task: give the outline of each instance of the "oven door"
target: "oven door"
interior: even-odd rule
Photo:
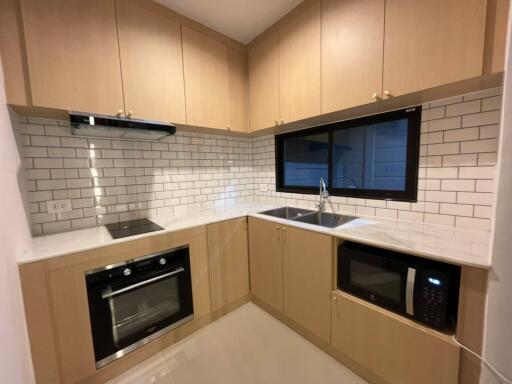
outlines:
[[[101,287],[89,293],[92,330],[97,369],[186,322],[193,318],[193,310],[190,273],[186,265],[160,271],[156,274],[140,276],[120,284],[112,284],[111,286]]]
[[[404,263],[384,255],[387,251],[352,243],[345,243],[340,246],[338,252],[338,285],[340,289],[377,305],[399,313],[413,315],[412,311],[414,287],[414,270]]]

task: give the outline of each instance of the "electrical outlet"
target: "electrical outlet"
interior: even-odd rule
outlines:
[[[68,212],[72,210],[71,201],[70,199],[64,199],[62,200],[58,200],[48,201],[47,204],[47,209],[48,213],[57,213]]]

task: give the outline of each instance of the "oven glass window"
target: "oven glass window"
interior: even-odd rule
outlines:
[[[396,302],[401,302],[401,275],[395,272],[362,262],[353,259],[350,264],[350,279],[351,285]]]
[[[176,277],[166,279],[109,298],[109,304],[111,309],[112,323],[112,330],[115,343],[119,348],[123,341],[137,333],[144,331],[149,335],[155,331],[155,324],[179,312],[180,306],[178,278]]]

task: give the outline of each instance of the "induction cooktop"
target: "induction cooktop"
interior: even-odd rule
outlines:
[[[140,234],[158,231],[165,229],[148,219],[144,218],[145,219],[140,219],[120,222],[116,223],[107,224],[106,227],[113,239],[123,238]]]

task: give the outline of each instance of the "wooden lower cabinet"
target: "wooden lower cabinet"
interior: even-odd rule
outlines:
[[[250,266],[250,293],[278,311],[283,312],[283,266],[282,243],[282,226],[277,223],[249,217],[249,244]]]
[[[456,384],[458,380],[459,356],[460,351],[458,346],[454,344],[450,337],[417,324],[400,316],[350,296],[343,293],[333,292],[331,313],[332,319],[332,331],[331,340],[332,346],[341,352],[347,357],[390,384]]]
[[[284,297],[284,311],[285,315],[326,341],[330,341],[330,294],[332,286],[332,240],[330,236],[291,227],[283,227],[283,275]]]
[[[20,265],[20,274],[29,336],[36,380],[38,384],[102,383],[123,372],[197,329],[212,320],[206,232],[205,226],[194,228],[140,239],[41,261]],[[194,309],[194,320],[164,335],[156,340],[101,368],[96,370],[89,316],[85,276],[84,271],[176,247],[189,245]]]
[[[207,226],[209,266],[211,301],[212,311],[218,310],[239,299],[249,294],[249,280],[247,228],[247,219],[245,217],[237,219],[211,224]]]

